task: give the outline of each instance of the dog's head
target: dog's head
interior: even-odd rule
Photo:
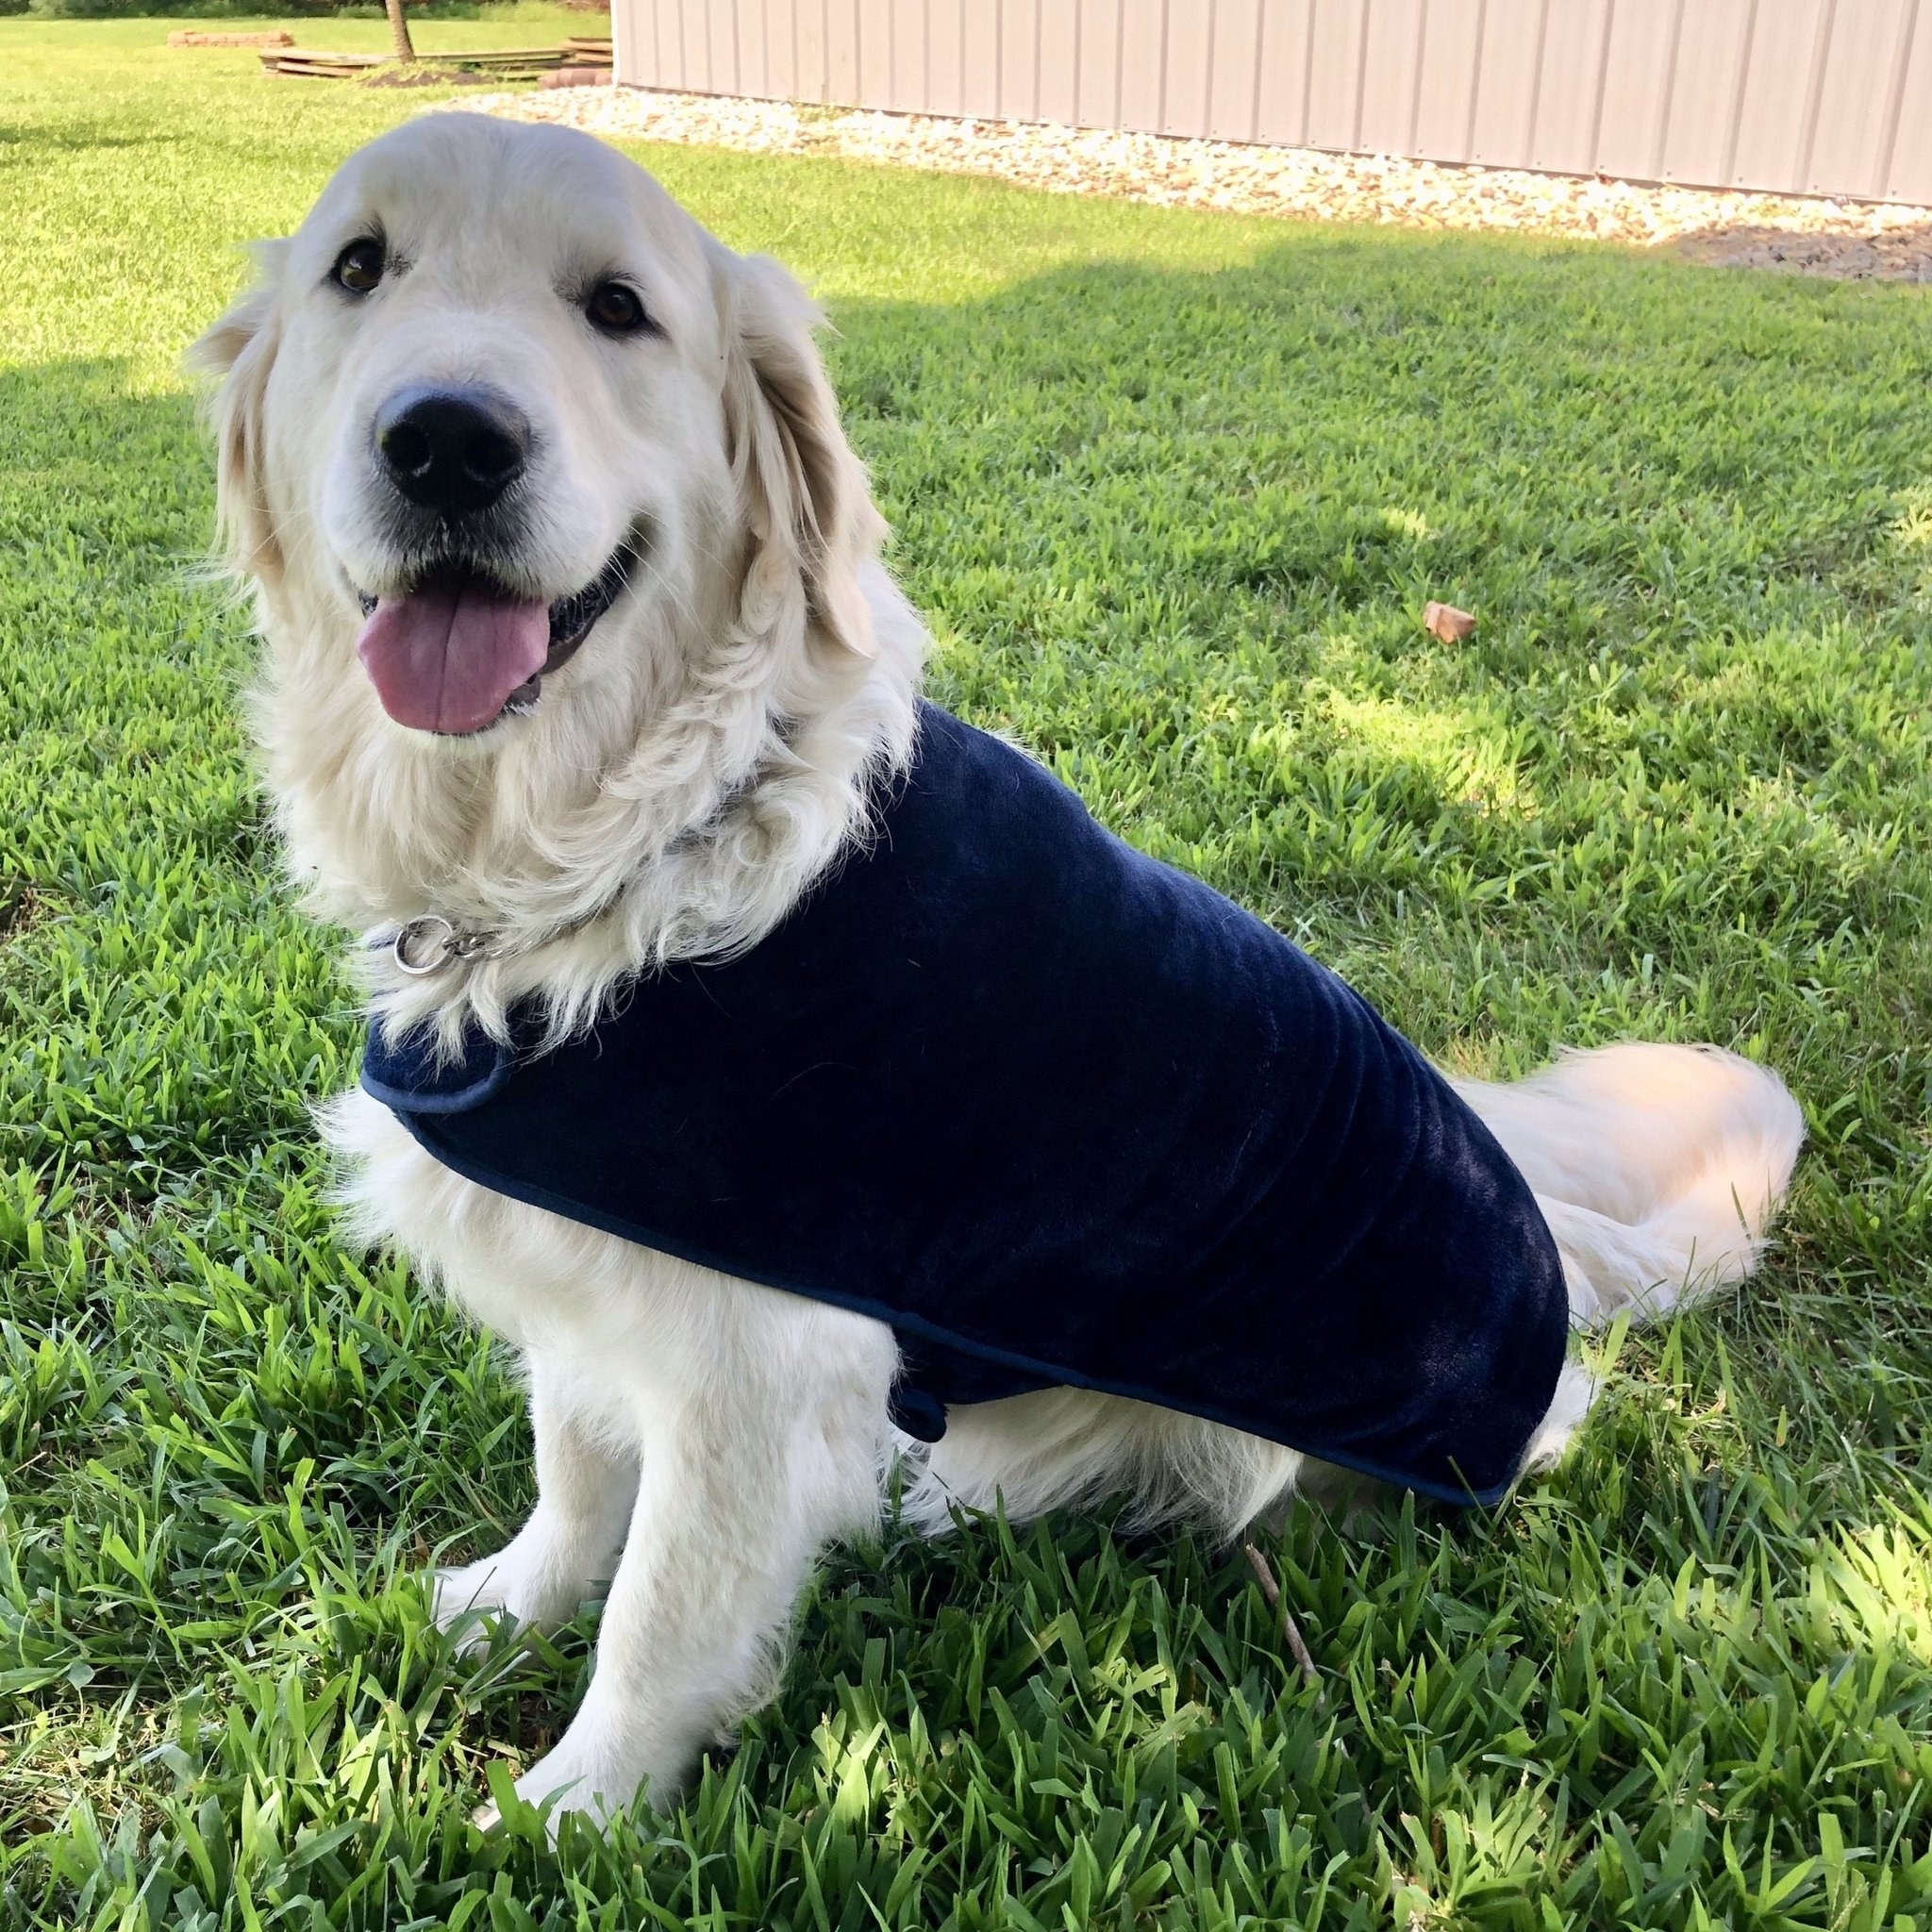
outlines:
[[[811,336],[815,313],[799,287],[773,262],[737,257],[704,232],[640,169],[605,145],[572,131],[439,113],[406,125],[351,157],[293,237],[261,250],[262,278],[196,345],[199,362],[218,375],[219,507],[233,562],[261,588],[271,628],[299,635],[307,700],[341,704],[340,679],[375,727],[375,703],[408,735],[502,748],[541,711],[628,712],[671,690],[675,668],[640,661],[675,637],[757,626],[826,667],[866,659],[874,643],[858,573],[876,546],[880,528],[841,433]]]

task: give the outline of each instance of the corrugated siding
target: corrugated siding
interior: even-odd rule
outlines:
[[[678,91],[1093,126],[1802,193],[1932,202],[1932,0],[613,0],[619,79]]]

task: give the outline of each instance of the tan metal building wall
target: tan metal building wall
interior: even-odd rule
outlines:
[[[1057,123],[1728,187],[1932,203],[1932,0],[612,0],[619,79],[639,86],[901,110]]]

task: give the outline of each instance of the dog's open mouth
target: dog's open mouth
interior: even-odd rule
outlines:
[[[508,714],[529,709],[539,699],[541,678],[566,662],[624,590],[637,556],[626,541],[588,586],[552,603],[524,599],[475,567],[458,563],[431,570],[404,593],[375,597],[358,591],[366,616],[357,651],[387,712],[401,724],[447,736],[480,732]]]

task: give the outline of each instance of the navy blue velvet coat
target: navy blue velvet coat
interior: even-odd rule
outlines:
[[[1228,900],[1114,839],[1055,777],[995,740],[924,706],[913,768],[882,803],[876,827],[774,933],[740,958],[643,976],[587,1039],[541,1054],[473,1038],[459,1065],[439,1067],[419,1040],[369,1038],[361,1080],[437,1158],[482,1186],[653,1248],[890,1323],[906,1358],[894,1419],[934,1441],[950,1407],[1061,1384],[1095,1389],[1205,1417],[1451,1502],[1492,1502],[1507,1488],[1551,1400],[1567,1345],[1566,1295],[1554,1242],[1525,1183],[1493,1138],[1424,1059],[1334,975]]]

